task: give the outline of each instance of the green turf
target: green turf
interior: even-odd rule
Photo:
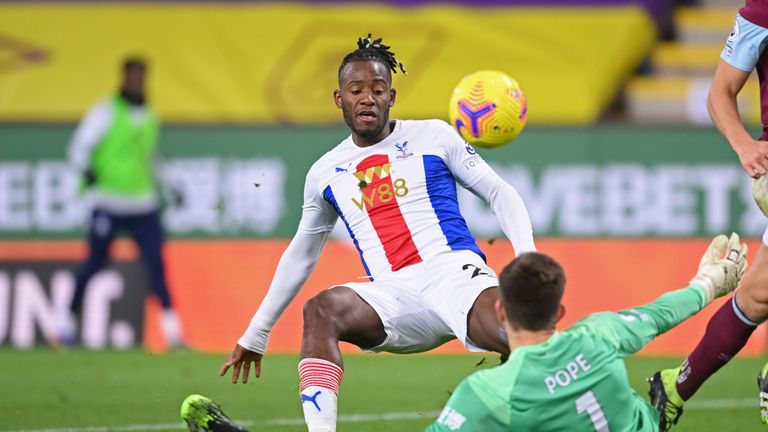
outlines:
[[[157,425],[177,422],[180,403],[189,393],[201,393],[218,401],[233,418],[254,421],[252,430],[289,431],[305,431],[302,425],[282,426],[262,423],[273,419],[299,419],[301,414],[297,390],[296,356],[280,355],[268,356],[264,361],[262,378],[246,385],[233,385],[216,375],[223,356],[180,352],[163,355],[154,355],[138,351],[120,352],[53,351],[44,349],[25,351],[2,349],[0,353],[0,431],[28,429],[105,427],[101,430],[130,430],[122,427],[139,424]],[[448,394],[463,376],[475,370],[482,356],[427,356],[355,355],[346,358],[346,373],[339,410],[342,415],[402,412],[428,414],[421,419],[341,423],[338,431],[403,431],[422,430],[447,399]],[[693,398],[698,402],[732,400],[738,407],[711,409],[691,407],[682,419],[679,431],[742,430],[762,430],[756,407],[744,407],[744,399],[756,398],[755,376],[765,359],[737,359],[723,369]],[[679,364],[679,359],[635,358],[629,360],[630,377],[638,392],[645,392],[644,377],[659,368]],[[485,365],[497,363],[496,357],[486,356]]]

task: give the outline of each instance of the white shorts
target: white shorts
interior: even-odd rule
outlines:
[[[354,282],[343,284],[353,290],[374,309],[382,321],[387,336],[382,344],[368,350],[374,352],[412,353],[430,350],[456,337],[468,350],[477,352],[486,351],[474,345],[467,337],[468,314],[478,296],[488,288],[498,286],[498,280],[494,271],[475,253],[467,250],[442,253],[430,259],[364,283]]]

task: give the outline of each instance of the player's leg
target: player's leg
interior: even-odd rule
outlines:
[[[88,232],[88,256],[76,273],[74,293],[67,311],[60,311],[58,321],[60,343],[72,344],[75,340],[76,317],[81,315],[87,284],[94,275],[103,268],[107,261],[109,254],[109,246],[114,238],[120,219],[100,210],[93,210]]]
[[[508,355],[509,349],[503,327],[496,316],[494,305],[500,294],[496,274],[479,255],[470,251],[453,251],[436,257],[429,261],[427,268],[427,287],[422,294],[424,303],[450,328],[455,336],[471,351],[494,351],[502,354],[502,359]]]
[[[660,418],[661,430],[667,430],[678,416],[684,401],[692,397],[705,381],[722,367],[743,348],[758,325],[768,318],[768,248],[765,244],[768,240],[768,230],[763,242],[751,266],[745,275],[735,295],[718,309],[709,321],[704,335],[697,346],[679,368],[664,370],[651,377],[651,397],[658,409],[669,414]]]
[[[494,307],[495,303],[500,297],[500,291],[499,287],[492,287],[485,290],[478,296],[468,314],[468,336],[471,341],[479,347],[489,351],[494,351],[502,354],[502,359],[509,355],[509,348],[503,326],[496,315]]]
[[[677,379],[677,390],[683,400],[689,399],[707,379],[724,365],[742,349],[757,326],[768,318],[768,247],[762,244],[750,269],[745,275],[736,294],[713,315],[708,324],[704,335],[698,345],[683,364]]]
[[[376,311],[351,288],[343,286],[338,286],[321,293],[308,301],[304,307],[304,327],[299,367],[301,400],[305,418],[309,432],[322,432],[335,431],[338,392],[343,374],[343,363],[338,343],[342,341],[354,344],[364,349],[376,347],[384,342],[387,336],[382,321]]]
[[[169,346],[175,347],[182,345],[181,330],[178,318],[173,308],[171,297],[167,284],[164,261],[162,254],[164,242],[164,234],[160,219],[159,212],[154,211],[149,213],[124,218],[127,228],[138,246],[151,289],[162,305],[163,310],[161,323],[164,335]]]

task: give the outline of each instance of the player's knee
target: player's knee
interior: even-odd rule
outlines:
[[[737,302],[739,309],[741,309],[748,318],[756,322],[762,322],[768,319],[768,286],[762,287],[762,289],[741,289],[737,296]]]
[[[333,328],[338,327],[336,324],[343,315],[344,312],[341,307],[340,300],[332,291],[328,290],[317,295],[306,302],[303,309],[304,323],[305,327],[310,326],[320,326]]]

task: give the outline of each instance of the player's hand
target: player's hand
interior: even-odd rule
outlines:
[[[85,187],[89,187],[95,184],[96,182],[96,177],[95,173],[92,168],[89,167],[82,172],[83,182],[85,186]]]
[[[690,284],[701,286],[706,291],[709,301],[735,290],[746,269],[746,263],[747,245],[740,242],[739,235],[733,232],[729,238],[722,234],[715,237],[707,249],[701,260],[696,276],[691,280]]]
[[[232,384],[237,383],[240,378],[240,373],[242,368],[242,383],[247,384],[251,368],[251,363],[254,363],[254,372],[256,377],[259,378],[261,371],[261,363],[262,355],[248,350],[237,344],[227,360],[223,364],[220,370],[220,376],[224,376],[230,367],[233,367],[232,376]]]
[[[753,141],[739,147],[736,151],[743,169],[747,172],[748,175],[755,179],[760,178],[768,172],[768,142],[764,141]]]

